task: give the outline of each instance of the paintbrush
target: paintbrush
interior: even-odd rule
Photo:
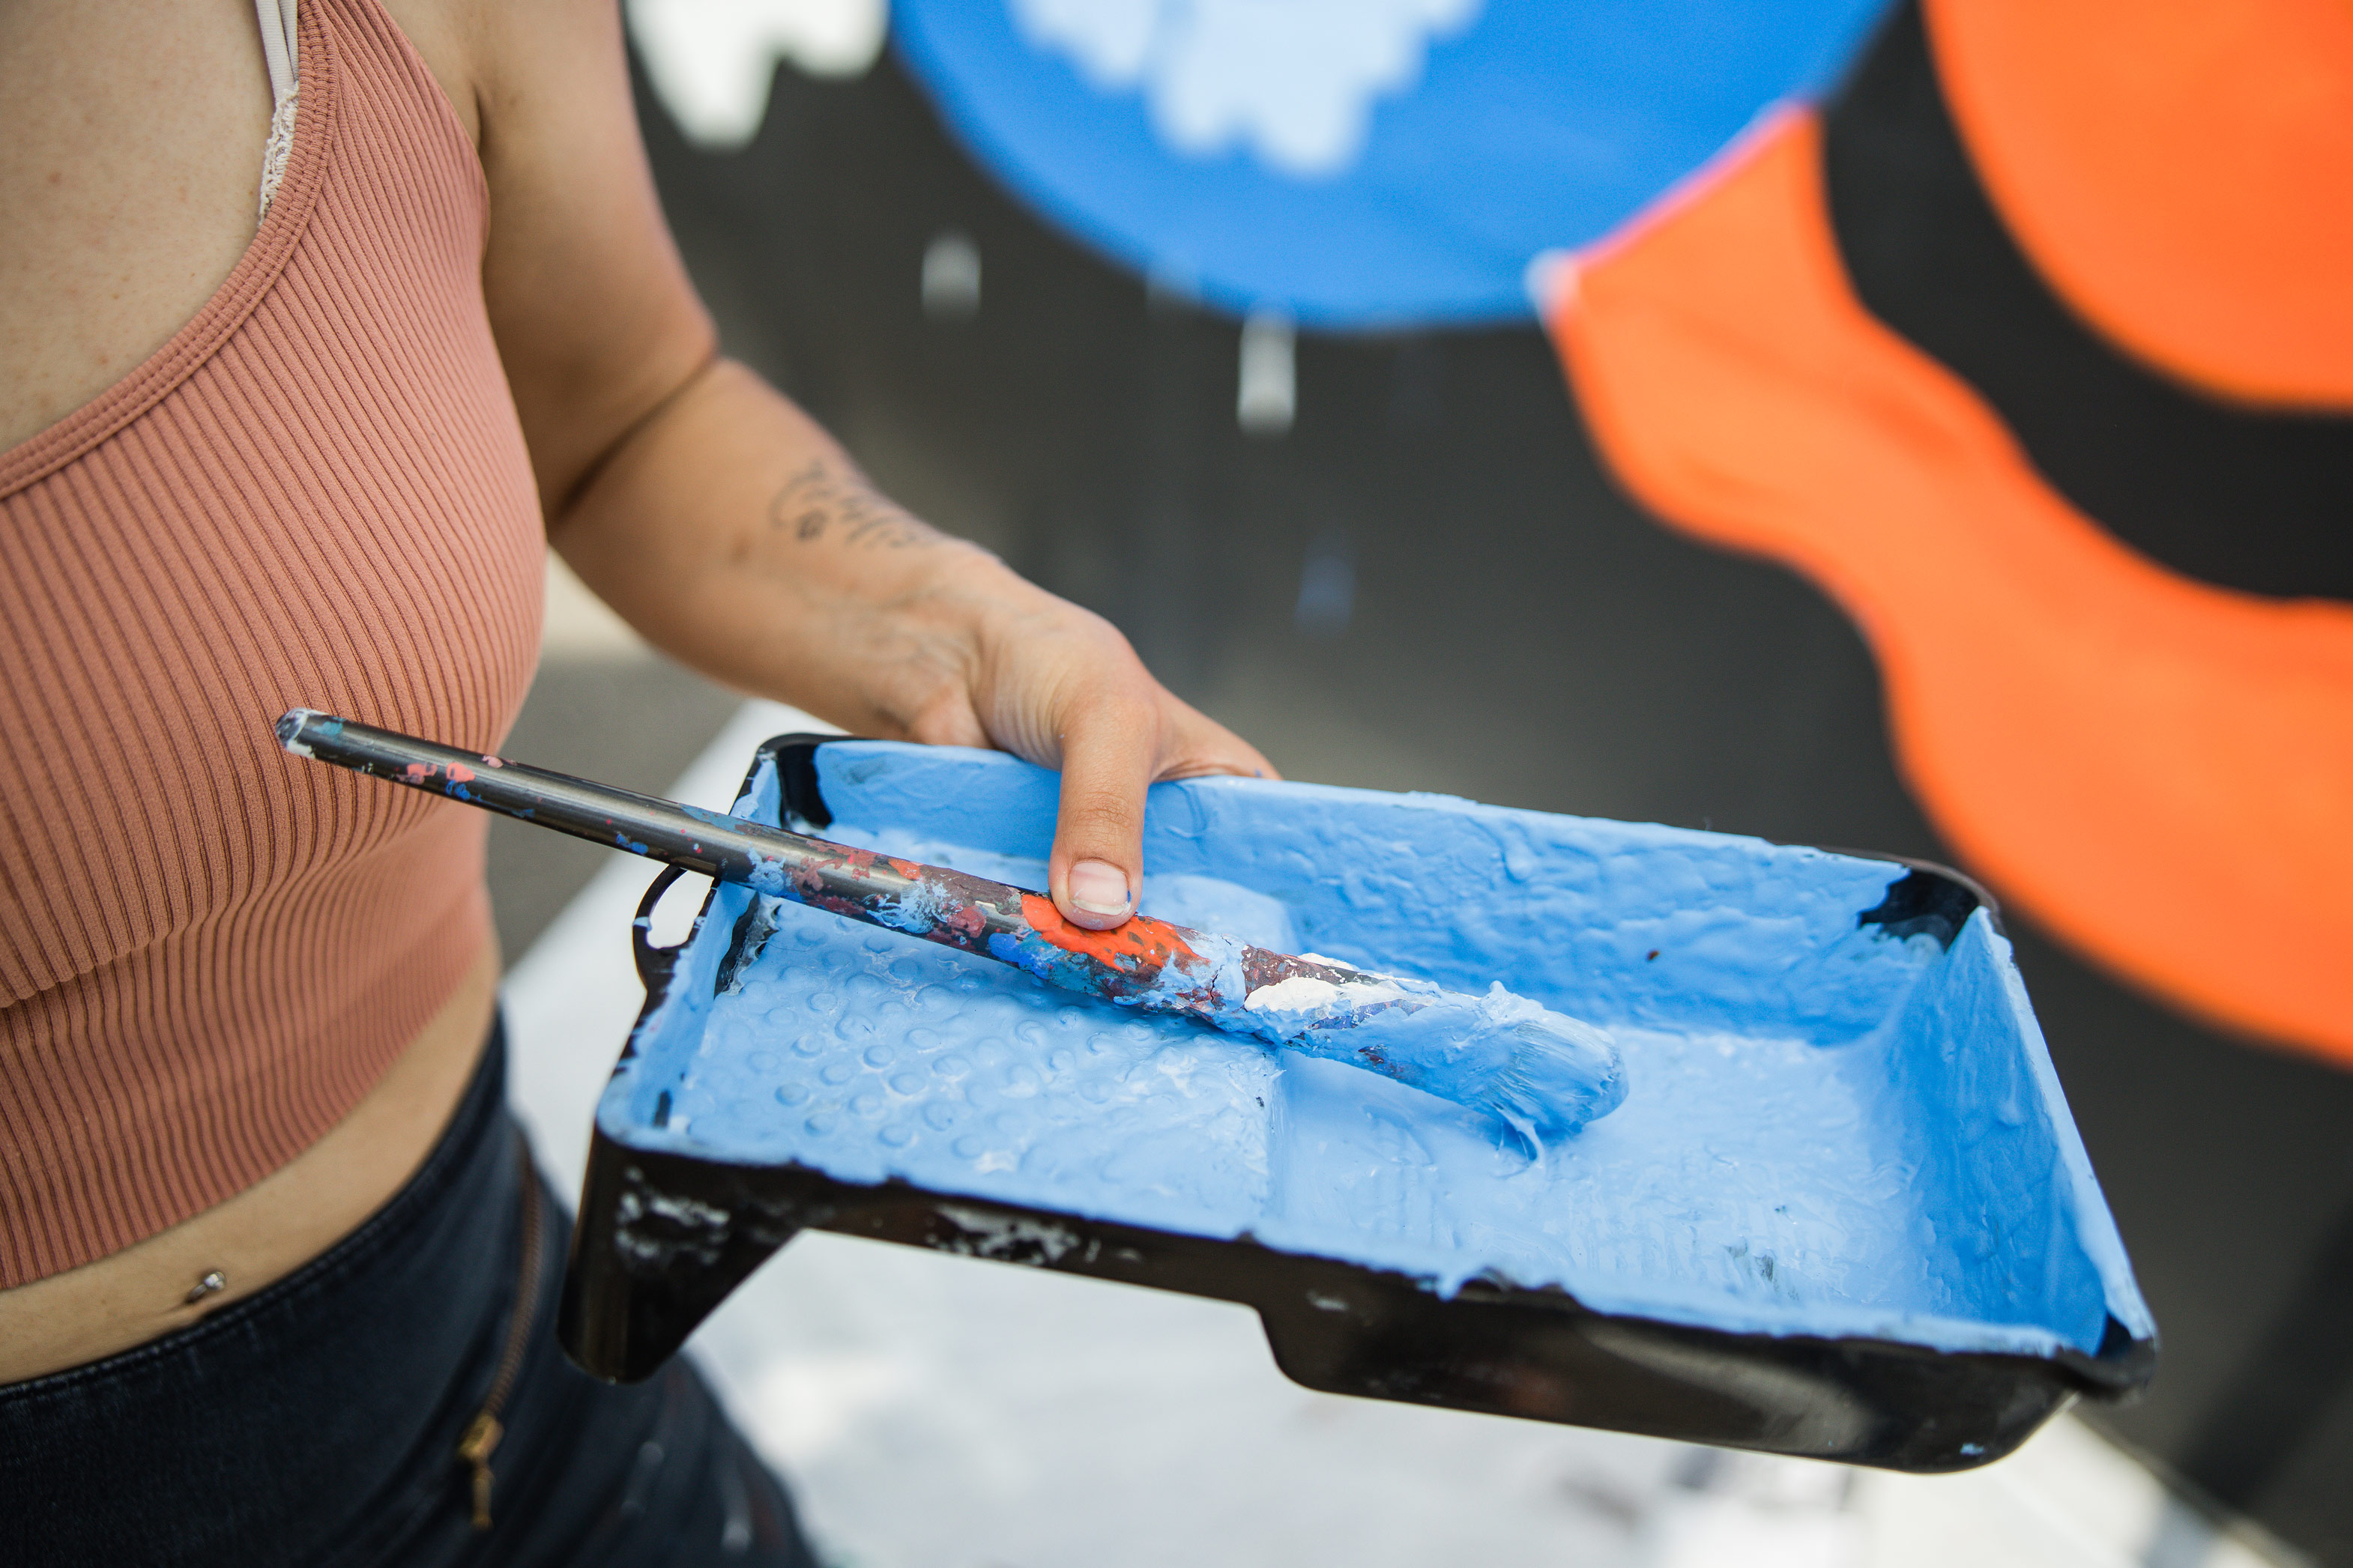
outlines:
[[[279,719],[275,731],[287,752],[432,793],[728,881],[765,894],[1009,963],[1061,990],[1142,1008],[1192,1016],[1222,1030],[1359,1067],[1501,1118],[1535,1152],[1615,1108],[1626,1092],[1618,1052],[1607,1033],[1494,985],[1483,997],[1451,993],[1422,980],[1373,973],[1312,955],[1288,955],[1137,914],[1116,930],[1095,931],[1067,922],[1048,896],[950,869],[902,859],[424,741],[300,708]]]

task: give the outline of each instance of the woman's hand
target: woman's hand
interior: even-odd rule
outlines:
[[[1050,892],[1066,919],[1093,930],[1117,926],[1134,913],[1142,885],[1141,837],[1145,788],[1155,781],[1223,773],[1271,778],[1274,770],[1255,749],[1170,694],[1145,668],[1120,633],[1105,620],[1028,584],[990,557],[974,552],[943,567],[935,589],[896,610],[912,623],[937,627],[945,659],[874,668],[875,689],[896,694],[908,716],[890,731],[929,743],[995,746],[1061,773],[1059,820],[1050,868]]]
[[[747,369],[721,361],[694,374],[602,457],[551,522],[551,539],[586,582],[659,647],[736,688],[789,701],[860,735],[1003,749],[1063,773],[1049,889],[1066,920],[1098,930],[1121,925],[1134,911],[1142,884],[1141,835],[1145,788],[1155,781],[1217,773],[1274,776],[1259,752],[1166,691],[1111,624],[1026,582],[981,548],[941,534],[879,495],[826,435]]]

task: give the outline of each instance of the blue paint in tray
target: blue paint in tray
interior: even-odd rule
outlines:
[[[1631,1085],[1625,1104],[1534,1165],[1482,1116],[1369,1073],[1049,990],[998,963],[767,900],[774,933],[716,995],[721,963],[755,893],[721,886],[598,1110],[599,1126],[620,1143],[745,1164],[798,1163],[853,1184],[886,1181],[1196,1236],[1230,1237],[1415,1275],[1443,1294],[1479,1276],[1566,1290],[1589,1308],[1731,1331],[1881,1338],[1950,1351],[2096,1352],[2110,1315],[2137,1339],[2154,1331],[2003,939],[1978,910],[1949,945],[1861,923],[1904,867],[1741,837],[1489,807],[1459,800],[1224,778],[1156,785],[1147,816],[1145,910],[1171,921],[1472,991],[1493,981],[1616,1033]],[[1056,776],[997,753],[850,742],[815,752],[831,838],[1038,887],[1054,822]],[[776,823],[780,783],[765,762],[735,813]]]

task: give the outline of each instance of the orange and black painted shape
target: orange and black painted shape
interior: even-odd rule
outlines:
[[[1858,299],[1832,223],[1820,116],[1794,107],[1762,123],[1700,178],[1553,279],[1546,318],[1598,449],[1619,479],[1657,517],[1704,540],[1781,561],[1812,580],[1845,609],[1872,646],[1883,679],[1894,754],[1912,793],[1968,866],[2079,952],[2198,1017],[2353,1064],[2353,606],[2329,599],[2271,599],[2196,580],[2130,547],[2054,487],[2000,414],[1965,377],[1888,326]]]
[[[2267,409],[2219,397],[2137,360],[2100,336],[2037,272],[1988,196],[1951,117],[1918,4],[1910,0],[1894,10],[1825,111],[1822,157],[1832,231],[1855,296],[1875,317],[1968,383],[2013,432],[2036,470],[2079,511],[2123,543],[2171,569],[2210,584],[2272,596],[2353,598],[2353,419],[2345,413]]]
[[[2353,410],[2353,8],[2327,0],[1920,0],[1943,91],[1979,177],[2035,268],[2103,338],[2172,377],[2238,403],[2280,408]]]

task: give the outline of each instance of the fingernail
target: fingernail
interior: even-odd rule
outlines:
[[[1068,890],[1074,910],[1114,921],[1124,920],[1130,913],[1131,901],[1126,875],[1117,868],[1098,860],[1083,860],[1073,865],[1069,872]]]

